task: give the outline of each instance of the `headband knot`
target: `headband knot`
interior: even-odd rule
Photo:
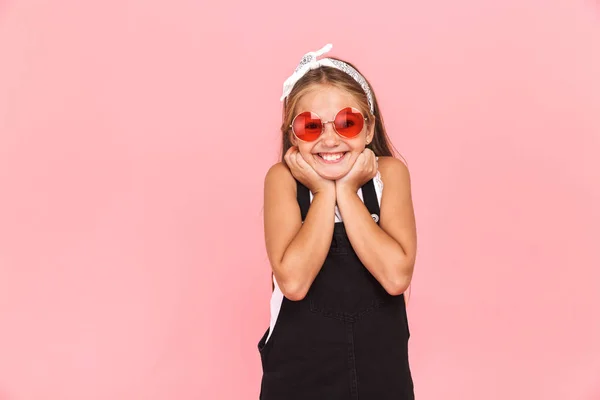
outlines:
[[[309,71],[324,66],[335,68],[344,72],[352,77],[361,86],[367,97],[371,113],[374,114],[374,108],[372,94],[369,86],[363,76],[351,66],[341,61],[329,58],[324,58],[319,60],[316,58],[332,50],[333,44],[327,44],[319,50],[309,52],[304,55],[295,70],[293,74],[286,79],[283,85],[283,93],[280,99],[281,102],[290,94],[295,84]]]

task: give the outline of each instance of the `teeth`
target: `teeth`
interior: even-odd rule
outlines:
[[[321,153],[321,156],[324,160],[329,161],[336,161],[340,159],[344,154],[345,153]]]

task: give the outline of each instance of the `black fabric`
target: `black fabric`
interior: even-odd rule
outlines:
[[[377,400],[414,400],[413,382],[408,359],[408,341],[410,336],[403,295],[395,296],[389,295],[361,262],[352,247],[342,223],[336,223],[327,258],[304,299],[294,302],[284,297],[272,335],[266,342],[269,331],[265,332],[258,345],[263,371],[260,393],[260,400],[342,400],[346,399]],[[379,207],[373,182],[363,187],[363,199],[371,214],[379,216]],[[304,220],[310,205],[310,196],[308,206],[305,201],[308,190],[298,185],[298,199]]]
[[[377,224],[379,220],[380,209],[375,187],[373,179],[364,184],[362,188],[363,200],[365,205],[371,214],[371,215]]]
[[[308,188],[298,181],[297,182],[297,200],[300,207],[302,221],[304,221],[308,212],[310,205],[310,192]]]
[[[379,219],[380,208],[373,179],[369,181],[362,186],[363,202],[371,214],[377,216],[377,223]],[[308,188],[298,181],[297,181],[297,200],[300,207],[302,221],[305,221],[310,205],[310,192]]]

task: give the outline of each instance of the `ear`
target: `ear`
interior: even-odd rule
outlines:
[[[369,124],[367,129],[366,144],[368,144],[372,143],[374,137],[375,121],[376,120],[372,119],[372,123]],[[371,121],[370,119],[369,123]]]

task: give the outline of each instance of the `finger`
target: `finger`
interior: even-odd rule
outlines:
[[[291,157],[289,151],[284,155],[284,160],[285,164],[289,167],[290,165]]]
[[[291,159],[295,158],[295,154],[299,151],[298,150],[296,147],[292,146],[287,152],[286,155],[289,158],[287,159],[293,160]]]
[[[290,170],[295,179],[300,179],[302,173],[300,169],[297,164],[296,160],[294,156],[290,156],[288,166]]]
[[[306,161],[300,152],[297,152],[296,155],[296,161],[300,167],[304,167],[308,166],[307,162]]]
[[[378,157],[376,157],[374,153],[371,153],[370,158],[370,162],[372,165],[377,166],[378,162]]]
[[[289,148],[284,156],[284,160],[285,160],[288,165],[291,159],[298,150],[297,151],[297,147],[293,146]]]
[[[365,158],[363,154],[361,152],[357,158],[354,163],[351,169],[351,171],[359,171],[363,169],[365,165]]]
[[[379,169],[378,158],[379,157],[374,157],[375,161],[374,162],[374,167],[373,176],[374,178],[377,174]]]
[[[298,151],[293,151],[290,155],[290,159],[296,166],[297,164],[297,160],[299,153]]]
[[[294,154],[298,151],[296,147],[295,146],[291,146],[293,147],[290,147],[286,153],[287,156],[290,156]]]
[[[371,165],[372,161],[370,156],[369,153],[364,153],[366,154],[362,154],[362,164],[363,168],[367,168]]]
[[[376,157],[375,157],[373,152],[369,151],[370,152],[365,152],[365,165],[364,167],[368,175],[372,175],[377,169],[377,162]]]
[[[369,166],[376,166],[377,164],[377,158],[374,153],[370,150],[366,154],[367,161]]]
[[[287,150],[286,154],[290,155],[293,154],[298,151],[297,147],[296,146],[292,146]]]

